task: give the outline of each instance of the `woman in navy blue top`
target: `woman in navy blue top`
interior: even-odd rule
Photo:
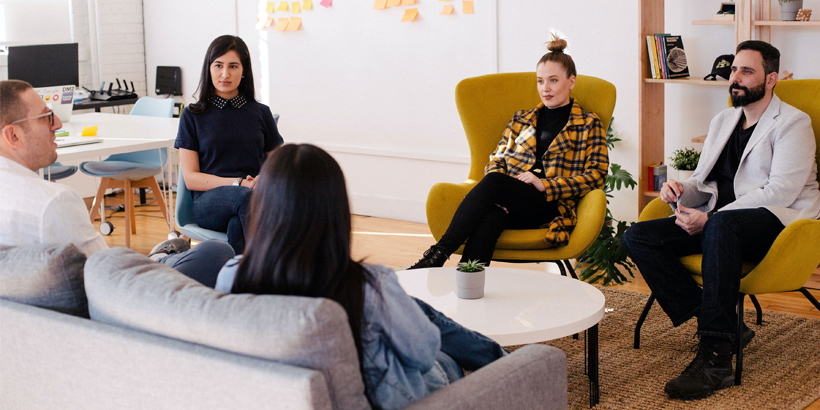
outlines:
[[[214,39],[207,51],[198,88],[200,92],[198,101],[183,110],[175,146],[180,151],[180,167],[186,185],[193,193],[193,212],[197,224],[206,229],[227,232],[228,241],[238,255],[244,251],[247,213],[256,178],[266,157],[283,142],[269,107],[255,101],[254,83],[249,51],[244,41],[238,37],[227,35]]]

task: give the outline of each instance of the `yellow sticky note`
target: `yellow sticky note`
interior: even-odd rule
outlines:
[[[265,11],[267,13],[274,13],[275,7],[275,3],[273,2],[267,2],[267,5]]]
[[[301,6],[300,2],[296,1],[298,2],[292,2],[291,6],[291,10],[294,14],[302,12],[301,11]]]
[[[399,6],[401,2],[401,0],[388,0],[387,3],[387,7]]]
[[[463,14],[473,14],[474,10],[474,2],[465,0],[464,2],[463,0]]]
[[[90,127],[83,127],[82,133],[81,136],[86,137],[91,137],[96,136],[98,128],[97,126],[92,126]]]
[[[276,31],[281,31],[285,30],[289,22],[289,18],[280,18],[277,23],[277,24],[274,29]]]
[[[310,0],[304,0],[303,3],[302,9],[305,10],[312,10],[312,1]]]
[[[381,9],[385,9],[387,2],[387,0],[375,0],[374,7],[372,8],[377,10]]]
[[[408,9],[405,9],[405,12],[402,18],[401,22],[406,22],[415,20],[418,14],[418,9],[416,8],[412,8]]]
[[[290,21],[287,25],[286,30],[288,31],[292,31],[299,30],[301,25],[301,18],[297,17],[292,17],[291,16]]]
[[[288,2],[280,2],[279,6],[277,10],[280,11],[287,11],[289,6]]]
[[[454,5],[444,5],[442,10],[441,15],[450,15],[453,13],[454,9]]]
[[[402,0],[401,6],[402,5],[414,5],[416,2],[416,0]]]

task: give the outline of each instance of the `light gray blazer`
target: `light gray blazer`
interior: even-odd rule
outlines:
[[[758,122],[743,153],[734,181],[735,201],[726,205],[721,210],[747,209],[763,207],[771,211],[785,226],[797,219],[820,219],[820,191],[818,187],[815,153],[816,143],[809,115],[781,101],[777,96],[773,95],[772,100]],[[717,182],[705,182],[742,115],[742,108],[728,108],[713,118],[697,168],[690,178],[682,182],[684,190],[680,203],[704,212],[713,211],[717,200]]]

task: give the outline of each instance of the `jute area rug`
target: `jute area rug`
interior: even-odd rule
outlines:
[[[677,328],[673,328],[669,320],[657,304],[653,305],[641,332],[641,349],[633,349],[634,327],[648,296],[623,290],[600,288],[606,299],[607,312],[599,325],[599,363],[601,394],[597,409],[803,409],[820,397],[820,320],[803,318],[787,314],[764,311],[763,325],[754,325],[754,310],[746,310],[744,316],[748,325],[756,332],[756,336],[744,351],[744,367],[741,385],[718,391],[708,398],[696,401],[669,400],[663,390],[666,382],[679,375],[694,356],[696,321],[692,320]],[[568,358],[568,396],[570,409],[589,409],[589,394],[588,379],[584,372],[584,334],[577,340],[568,337],[545,343],[563,350]]]

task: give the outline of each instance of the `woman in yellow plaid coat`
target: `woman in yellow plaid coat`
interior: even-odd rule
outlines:
[[[568,96],[575,83],[576,70],[572,58],[563,52],[567,41],[553,37],[548,46],[549,52],[543,56],[536,66],[537,87],[542,103],[532,110],[517,112],[507,126],[497,147],[485,169],[485,176],[466,196],[458,208],[447,230],[439,242],[426,251],[423,257],[409,269],[441,267],[453,252],[465,243],[461,261],[476,260],[489,264],[498,238],[504,229],[525,229],[548,228],[545,243],[551,246],[565,245],[576,222],[575,210],[578,199],[595,189],[603,188],[609,163],[605,135],[601,122],[594,113],[583,111],[582,107]]]

